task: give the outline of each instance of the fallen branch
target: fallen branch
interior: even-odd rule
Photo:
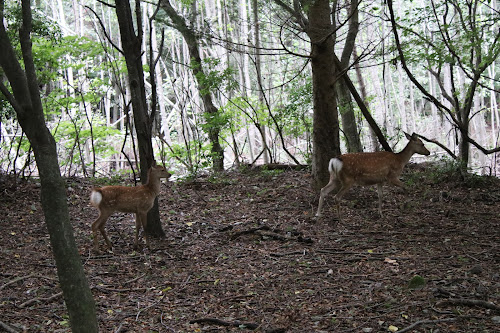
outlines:
[[[457,299],[451,298],[438,302],[437,305],[451,304],[454,305],[461,305],[472,306],[470,307],[476,306],[485,308],[500,312],[500,307],[493,303],[481,300],[467,299]]]
[[[235,321],[231,322],[222,320],[215,318],[198,318],[200,319],[195,319],[190,321],[191,324],[198,323],[202,323],[211,324],[228,327],[242,327],[253,330],[257,329],[260,325],[253,323],[246,323],[238,321]]]
[[[145,276],[147,275],[145,274],[143,274],[139,276],[127,281],[122,284],[125,285],[126,285],[130,283],[135,282],[140,279],[144,277]]]
[[[311,244],[313,243],[313,240],[309,238],[304,238],[299,232],[297,238],[295,234],[291,237],[280,235],[278,232],[272,231],[270,227],[265,225],[257,227],[248,229],[249,230],[244,230],[233,233],[230,239],[233,240],[243,235],[254,234],[260,236],[263,240],[269,239],[281,241],[285,242],[288,241],[296,241],[300,243]]]
[[[247,167],[251,167],[251,169],[256,170],[262,171],[263,170],[290,170],[301,171],[306,170],[310,166],[306,165],[300,164],[293,165],[289,164],[269,163],[270,164],[256,165],[252,165],[246,164]]]
[[[19,305],[19,308],[23,308],[34,303],[39,302],[49,302],[63,295],[63,294],[64,293],[60,292],[46,298],[34,298],[23,303]]]
[[[1,328],[7,332],[12,333],[17,333],[21,331],[16,329],[15,329],[12,327],[8,325],[1,321],[0,322],[0,328]]]
[[[139,288],[112,288],[104,286],[95,286],[91,289],[97,289],[104,292],[117,292],[121,293],[132,292],[143,292],[148,290],[148,289],[143,287]]]
[[[271,229],[267,226],[262,226],[254,228],[253,228],[246,230],[240,231],[233,234],[230,239],[233,240],[243,235],[245,235],[255,233],[261,230],[269,230]]]
[[[433,324],[445,322],[452,322],[457,320],[457,318],[444,318],[446,319],[430,320],[421,320],[414,323],[409,326],[404,328],[400,330],[398,330],[398,333],[400,333],[407,332],[412,330],[416,327],[422,325]]]
[[[25,279],[27,279],[33,276],[35,274],[30,274],[28,275],[16,278],[4,284],[5,285],[0,286],[0,290],[2,290],[8,286],[17,282],[21,281]]]

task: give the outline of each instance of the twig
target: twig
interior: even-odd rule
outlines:
[[[258,328],[260,325],[253,323],[244,323],[239,321],[235,321],[231,322],[222,320],[215,318],[198,318],[200,319],[195,319],[190,321],[191,324],[198,323],[202,323],[213,324],[221,326],[230,327],[244,327],[248,329],[254,330]]]
[[[143,287],[141,288],[125,288],[121,289],[117,288],[111,288],[103,286],[96,286],[91,289],[97,289],[104,292],[123,292],[121,293],[130,292],[143,292],[148,290],[148,289]]]
[[[398,333],[400,333],[407,332],[412,330],[416,327],[422,325],[439,323],[446,322],[452,322],[457,320],[457,318],[444,318],[446,319],[430,320],[421,320],[414,323],[409,326],[404,328],[400,330],[398,330]]]
[[[63,295],[63,294],[64,293],[60,292],[46,298],[34,298],[23,303],[19,305],[19,308],[23,308],[36,302],[49,302]]]
[[[236,233],[235,233],[229,238],[232,240],[234,240],[239,237],[243,235],[255,233],[258,231],[263,230],[270,230],[270,228],[269,227],[264,225],[259,227],[253,228],[246,230],[240,231]]]
[[[456,305],[477,306],[493,310],[499,312],[500,312],[500,307],[493,303],[481,300],[469,299],[458,299],[450,298],[437,303],[437,305],[449,304]]]
[[[12,333],[17,333],[20,331],[16,329],[15,329],[12,327],[8,325],[1,321],[0,322],[0,328],[1,328],[7,332]]]
[[[166,294],[163,294],[157,301],[151,304],[143,309],[141,309],[137,312],[135,321],[136,320],[137,322],[139,318],[140,314],[155,306],[158,304],[165,298]]]
[[[8,286],[15,283],[28,278],[33,277],[34,274],[30,274],[28,275],[16,278],[4,284],[5,285],[0,286],[0,290],[2,290]]]
[[[136,281],[144,277],[145,275],[146,277],[146,274],[142,274],[144,275],[141,275],[133,279],[127,281],[123,283],[123,285],[127,285],[128,284]]]

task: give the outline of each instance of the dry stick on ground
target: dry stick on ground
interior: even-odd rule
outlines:
[[[457,318],[444,318],[446,319],[430,320],[421,320],[416,322],[405,328],[401,330],[398,330],[398,333],[408,332],[412,330],[416,327],[422,325],[429,324],[433,324],[445,322],[452,322],[457,320]]]
[[[0,328],[1,328],[7,332],[12,333],[16,333],[20,332],[19,330],[15,329],[12,327],[8,325],[1,321],[0,322]]]
[[[195,319],[190,321],[191,324],[198,323],[202,323],[213,324],[221,326],[230,327],[239,327],[243,326],[246,328],[253,330],[257,329],[260,325],[253,323],[245,323],[237,321],[232,322],[226,321],[221,320],[216,318],[198,318],[200,319]]]
[[[498,306],[493,303],[481,300],[467,299],[457,299],[451,298],[438,302],[437,306],[438,305],[442,305],[446,304],[459,305],[473,306],[477,306],[493,310],[499,312],[500,312],[500,306]]]
[[[232,240],[234,240],[239,237],[243,235],[255,233],[258,231],[263,230],[270,230],[270,228],[269,227],[264,225],[265,226],[261,226],[254,228],[253,228],[246,230],[240,231],[233,234],[230,238]]]
[[[2,290],[8,286],[15,283],[34,276],[34,274],[30,274],[28,275],[16,278],[8,282],[1,286],[0,285],[0,290]]]
[[[23,308],[34,303],[39,302],[49,302],[63,295],[63,294],[64,293],[60,292],[46,298],[43,298],[39,297],[31,299],[19,305],[19,308]]]

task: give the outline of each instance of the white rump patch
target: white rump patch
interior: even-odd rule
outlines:
[[[92,191],[91,193],[90,200],[91,204],[95,205],[99,205],[102,200],[102,194],[100,192],[96,191]]]
[[[329,163],[328,169],[331,174],[334,170],[334,172],[337,173],[342,169],[343,164],[342,160],[341,160],[337,158],[332,158]]]

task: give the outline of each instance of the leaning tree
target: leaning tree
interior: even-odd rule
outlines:
[[[7,80],[7,84],[0,82],[0,90],[17,114],[17,118],[33,149],[41,183],[41,202],[53,252],[55,258],[58,276],[69,315],[72,332],[98,332],[98,327],[94,301],[83,268],[80,256],[74,238],[68,210],[65,184],[61,176],[59,166],[55,140],[46,125],[33,56],[31,35],[32,31],[32,20],[31,5],[29,0],[22,0],[22,17],[19,32],[19,41],[22,59],[18,59],[13,43],[9,35],[7,23],[5,16],[5,1],[0,0],[0,46],[2,50],[0,54],[0,65]],[[24,63],[24,69],[20,62]]]

